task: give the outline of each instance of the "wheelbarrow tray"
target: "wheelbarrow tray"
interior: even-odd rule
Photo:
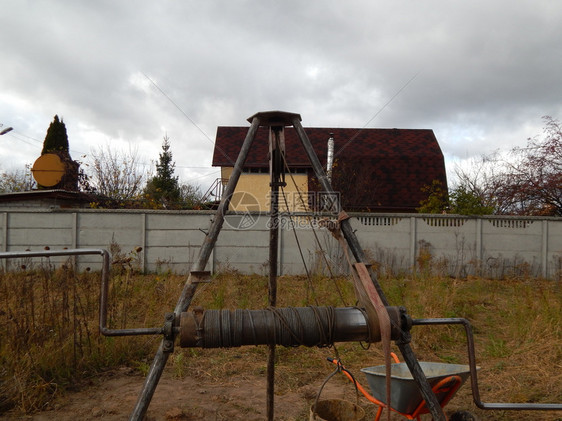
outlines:
[[[391,403],[390,407],[404,414],[412,414],[423,400],[417,385],[414,380],[406,363],[391,364]],[[458,375],[461,379],[461,387],[470,374],[469,366],[465,365],[427,362],[419,362],[420,365],[429,382],[432,387],[444,378],[454,375]],[[384,365],[380,365],[361,369],[366,375],[372,394],[376,399],[386,404],[386,369]],[[437,393],[437,398],[440,403],[446,395],[446,393]]]

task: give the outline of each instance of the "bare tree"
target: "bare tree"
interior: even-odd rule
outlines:
[[[0,175],[0,192],[3,193],[19,192],[32,190],[32,189],[37,187],[37,185],[31,174],[30,165],[26,165],[25,170],[13,170],[2,172]]]
[[[189,209],[200,208],[201,204],[202,196],[203,196],[200,190],[200,187],[195,185],[189,184],[180,184],[180,202],[183,209]]]
[[[456,172],[458,184],[453,190],[461,188],[480,199],[484,206],[492,206],[496,214],[531,215],[551,215],[562,216],[562,126],[558,120],[548,116],[543,118],[545,124],[543,136],[529,138],[525,147],[514,147],[507,156],[500,156],[499,152],[474,160],[467,170],[457,167]]]
[[[562,127],[559,121],[551,117],[547,116],[542,118],[545,122],[544,133],[542,138],[537,137],[529,138],[526,147],[517,147],[512,149],[512,162],[506,164],[505,171],[496,183],[498,200],[503,203],[508,213],[532,215],[551,215],[562,216]]]
[[[451,196],[459,195],[464,197],[471,196],[474,202],[479,204],[486,213],[503,213],[504,204],[498,198],[497,193],[498,183],[503,177],[505,163],[499,152],[500,151],[496,151],[488,155],[482,155],[472,158],[468,164],[464,166],[457,165],[455,168],[456,182],[451,189]]]
[[[140,198],[148,175],[144,164],[140,162],[137,150],[129,150],[128,153],[113,150],[108,144],[104,148],[100,147],[97,151],[92,152],[91,159],[89,166],[91,175],[90,178],[90,183],[95,192],[108,198],[121,201]]]

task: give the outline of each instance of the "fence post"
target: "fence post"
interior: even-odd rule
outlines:
[[[146,258],[147,256],[147,246],[146,242],[147,232],[146,228],[147,224],[147,214],[148,213],[144,212],[141,215],[141,242],[140,246],[142,247],[141,255],[142,261],[142,272],[146,274],[147,268]]]
[[[541,273],[543,278],[546,280],[549,274],[548,267],[548,250],[549,228],[549,220],[542,220],[542,236],[541,259]]]
[[[482,276],[482,266],[483,252],[482,235],[482,231],[483,221],[481,217],[477,217],[476,222],[476,242],[475,240],[476,266],[477,276]]]
[[[8,230],[8,212],[3,212],[2,215],[2,252],[6,252],[7,250]]]
[[[410,267],[414,273],[416,269],[416,253],[417,231],[417,218],[413,215],[410,219]]]

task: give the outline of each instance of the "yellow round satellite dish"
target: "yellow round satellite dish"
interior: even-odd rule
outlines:
[[[47,187],[52,187],[60,182],[66,171],[65,166],[58,155],[50,153],[41,156],[35,161],[31,171],[32,171],[33,176],[39,185]]]

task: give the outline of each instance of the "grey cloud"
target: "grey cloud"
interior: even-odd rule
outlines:
[[[62,5],[58,1],[10,2],[8,17],[0,28],[0,36],[11,41],[0,46],[3,68],[0,80],[0,123],[27,121],[24,134],[43,137],[52,114],[62,114],[72,130],[71,144],[78,150],[89,150],[92,145],[81,145],[84,126],[106,137],[143,144],[145,155],[156,160],[163,135],[167,130],[178,167],[194,167],[210,163],[216,125],[245,124],[247,116],[264,109],[281,109],[301,113],[305,125],[363,127],[374,115],[369,127],[434,128],[446,155],[452,159],[525,140],[531,127],[540,128],[540,116],[547,114],[559,117],[562,111],[560,83],[562,27],[557,22],[562,6],[547,0],[448,2],[433,0],[425,2],[387,2],[265,1],[235,1],[159,1],[75,1]],[[164,93],[142,79],[145,73]]]

